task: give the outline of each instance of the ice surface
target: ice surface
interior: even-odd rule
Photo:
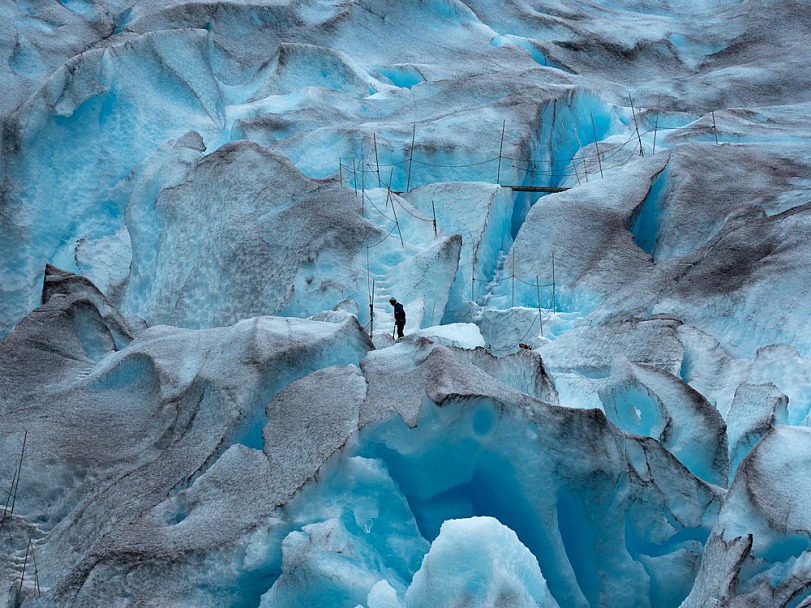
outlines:
[[[115,236],[122,227],[129,186],[127,177],[136,165],[160,145],[193,129],[207,138],[214,138],[223,117],[219,89],[208,64],[205,32],[190,30],[179,32],[149,34],[134,41],[77,55],[50,76],[43,86],[9,117],[14,126],[3,138],[9,153],[4,158],[4,178],[9,186],[4,191],[4,215],[0,244],[3,248],[3,325],[7,331],[25,310],[30,308],[37,294],[31,288],[41,277],[46,261],[62,267],[87,271],[106,264],[104,257],[122,251],[100,251],[98,261],[89,256],[88,244]],[[118,283],[127,277],[116,276]]]
[[[730,421],[728,430],[730,461],[730,479],[733,478],[738,465],[746,454],[754,447],[755,443],[776,424],[785,424],[787,420],[787,405],[789,401],[788,397],[780,392],[773,384],[754,385],[750,384],[740,384],[737,389],[728,416]]]
[[[518,539],[541,567],[524,574],[492,575],[485,593],[526,593],[536,598],[544,578],[558,603],[582,605],[599,597],[632,599],[642,605],[675,605],[689,590],[684,579],[667,582],[667,567],[694,568],[723,494],[693,477],[657,443],[622,434],[597,412],[554,408],[500,382],[482,368],[506,375],[494,362],[470,363],[470,352],[438,345],[424,338],[370,353],[369,340],[351,315],[336,312],[334,322],[259,317],[226,328],[190,330],[159,326],[146,329],[118,352],[111,339],[101,351],[89,349],[105,331],[101,315],[91,328],[73,325],[65,313],[89,298],[79,292],[68,298],[57,293],[3,340],[4,367],[28,372],[4,376],[4,416],[15,415],[11,437],[30,427],[29,442],[39,447],[26,462],[17,513],[6,523],[17,535],[28,520],[48,539],[37,556],[51,603],[93,602],[123,592],[166,604],[263,601],[268,605],[366,602],[374,586],[384,579],[402,600],[444,520],[482,516],[496,517],[498,534]],[[57,475],[52,458],[72,477],[72,492],[58,502],[46,502],[29,473],[39,467]],[[14,409],[37,364],[43,365],[39,381],[62,400],[62,416],[49,418],[51,396],[27,400],[25,410]],[[118,438],[132,431],[141,439],[122,451]],[[638,555],[656,556],[658,561],[640,570]],[[639,585],[615,587],[622,576],[632,576]],[[155,558],[166,565],[155,579]],[[91,293],[93,288],[74,278],[73,283]],[[508,550],[494,540],[488,551]],[[6,442],[4,449],[13,454],[17,446]],[[37,336],[52,336],[54,346]],[[584,441],[595,450],[583,453]]]
[[[493,518],[479,517],[443,522],[439,535],[433,543],[405,596],[407,605],[416,607],[438,605],[451,607],[470,606],[495,606],[499,605],[553,607],[559,606],[551,595],[534,556],[520,541],[514,532]]]
[[[154,231],[142,231],[142,215],[130,215],[130,222],[138,236],[133,245],[133,273],[143,278],[151,274],[152,280],[130,285],[125,298],[125,308],[152,323],[168,322],[180,326],[204,327],[228,324],[256,314],[272,314],[287,310],[305,317],[332,307],[358,290],[358,279],[349,275],[364,238],[377,234],[374,227],[366,226],[357,213],[353,197],[344,192],[330,192],[329,185],[302,177],[284,158],[245,142],[224,146],[195,165],[180,184],[159,196],[147,221],[160,227],[156,240]],[[342,267],[348,268],[343,280],[336,271]]]
[[[80,546],[101,556],[98,569],[82,589],[79,601],[95,603],[116,589],[121,556],[219,549],[225,543],[241,537],[262,517],[267,517],[285,494],[282,478],[273,481],[266,457],[250,447],[263,447],[264,404],[286,384],[318,367],[359,362],[371,344],[353,317],[342,324],[263,317],[230,327],[192,332],[164,326],[151,327],[119,350],[112,336],[118,316],[103,316],[102,297],[83,279],[60,274],[50,282],[48,302],[25,319],[2,343],[3,418],[9,420],[8,437],[16,437],[28,428],[28,443],[36,447],[25,456],[14,523],[31,521],[40,534],[47,534],[54,552],[40,551],[38,559],[48,586],[55,586],[54,601],[60,604],[79,591],[71,585],[70,571],[87,569],[76,552]],[[224,483],[231,488],[250,486],[255,495],[245,503],[244,515],[222,519],[221,512],[229,512],[243,500],[217,489]],[[133,589],[146,589],[152,579],[149,566],[132,578]],[[180,560],[172,567],[179,578],[185,568],[198,569],[202,564]],[[61,404],[53,425],[40,423],[51,416],[54,402]],[[9,456],[19,450],[19,445],[3,444]],[[30,393],[30,381],[48,389]],[[257,485],[238,480],[256,475]],[[227,455],[234,444],[242,449]],[[166,587],[167,601],[175,595]],[[237,586],[234,594],[246,593]]]
[[[684,607],[720,605],[738,606],[801,605],[808,598],[809,562],[808,543],[809,515],[806,506],[810,488],[807,476],[803,473],[811,453],[811,437],[807,428],[777,426],[765,436],[739,466],[724,506],[707,545],[707,552],[693,590],[685,602]]]
[[[513,540],[485,545],[488,551],[501,551],[520,540],[535,556],[520,550],[523,575],[508,570],[503,558],[481,559],[481,549],[464,549],[457,559],[471,560],[491,574],[478,578],[467,568],[457,584],[483,585],[471,602],[500,597],[501,593],[529,594],[545,605],[544,577],[559,604],[588,605],[582,590],[611,603],[618,597],[653,605],[677,605],[690,589],[667,579],[670,569],[692,568],[690,555],[700,547],[722,494],[692,477],[655,442],[624,436],[593,411],[584,412],[554,408],[502,385],[449,349],[424,341],[370,353],[360,366],[367,385],[365,397],[355,389],[360,379],[352,369],[319,372],[288,386],[277,398],[278,404],[309,403],[308,411],[321,411],[331,427],[349,420],[343,411],[359,411],[359,425],[366,429],[320,471],[321,484],[306,487],[286,508],[289,517],[304,525],[282,542],[282,574],[263,601],[268,605],[288,605],[305,597],[309,603],[363,603],[382,576],[406,605],[423,605],[433,569],[449,567],[441,555],[459,550],[453,535],[466,537],[465,543],[481,543],[484,533],[471,534],[461,522],[457,531],[440,529],[447,519],[489,516],[481,525]],[[667,502],[668,517],[659,509],[673,482],[696,500]],[[593,462],[580,449],[582,439],[599,436]],[[617,569],[639,584],[616,587],[612,573]],[[611,504],[626,515],[606,519],[603,513]],[[330,374],[330,394],[319,390],[323,373]],[[347,395],[346,404],[332,409],[333,395]],[[624,538],[628,548],[618,553],[614,537]],[[640,555],[651,560],[646,569],[637,568]],[[291,435],[308,433],[306,425],[296,425]],[[368,561],[374,554],[381,565],[371,569]],[[434,542],[423,562],[426,548],[424,537]],[[368,486],[367,475],[381,479]],[[598,540],[597,525],[606,541]],[[390,533],[396,525],[397,543]],[[465,594],[447,590],[455,598]]]
[[[408,337],[411,339],[416,339],[424,337],[436,342],[465,349],[473,349],[484,346],[485,342],[477,325],[458,323],[430,327],[426,329],[414,332]]]
[[[604,0],[428,0],[235,0],[0,2],[0,116],[3,120],[0,213],[0,503],[0,603],[12,606],[336,606],[382,608],[435,605],[679,606],[802,606],[810,603],[806,470],[811,414],[811,351],[808,246],[810,199],[808,12],[803,0],[700,1]],[[394,343],[391,295],[405,304],[406,338]],[[521,192],[526,187],[569,188],[562,192]],[[25,554],[30,539],[37,566]]]
[[[698,477],[714,484],[725,486],[729,466],[727,452],[727,428],[719,412],[706,401],[703,396],[674,375],[649,365],[631,363],[625,373],[617,373],[618,378],[600,391],[600,398],[608,419],[624,430],[657,439],[692,472]]]

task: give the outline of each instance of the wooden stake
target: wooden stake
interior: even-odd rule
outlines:
[[[9,508],[11,502],[11,498],[13,493],[17,478],[16,468],[7,494],[7,498],[3,513],[0,519],[0,526],[6,518]]]
[[[498,161],[497,184],[500,184],[500,171],[502,155],[504,138],[506,125],[506,120],[504,120],[502,130],[500,147]]]
[[[582,152],[584,149],[582,143],[579,137],[579,133],[575,125],[574,132],[578,143],[579,149]],[[588,176],[587,165],[585,157],[582,158],[584,165],[584,170],[585,180],[588,184]]]
[[[511,307],[514,307],[515,285],[515,244],[513,244],[512,251],[512,300]]]
[[[714,114],[714,110],[710,113],[712,114],[713,126],[713,133],[714,131],[716,145],[720,144],[719,143],[718,140],[716,123]]]
[[[376,133],[373,133],[374,148],[376,163],[376,169],[379,185],[379,187],[382,187],[382,181],[380,175],[380,169],[378,157],[378,153],[376,141]]]
[[[632,114],[636,129],[636,133],[638,137],[640,153],[640,156],[644,156],[640,133],[639,130],[637,120],[635,115],[635,111],[631,95],[629,92],[629,99],[631,104]]]
[[[413,153],[415,142],[415,135],[416,125],[414,124],[413,126],[411,148],[410,149],[409,162],[408,173],[406,193],[410,191],[410,184],[412,168],[413,157]]]
[[[437,229],[436,214],[434,202],[432,199],[433,224],[433,229],[435,237],[436,239],[437,235]]]
[[[20,585],[18,593],[18,600],[22,592],[23,586],[29,552],[31,546],[31,542],[29,538],[29,542],[26,549],[26,555],[25,553],[24,563],[20,579],[19,585]]]
[[[35,557],[35,553],[33,545],[29,539],[29,541],[31,548],[31,555],[34,567],[34,573],[35,581],[37,592],[37,597],[41,597],[41,591],[39,582],[38,577],[38,570],[37,563]]]
[[[394,203],[392,196],[391,186],[393,175],[393,167],[390,172],[390,177],[387,186],[386,209],[390,201],[393,207]]]
[[[339,183],[341,188],[343,187],[342,178],[342,160],[343,159],[339,158]]]
[[[367,294],[371,296],[371,284],[370,267],[369,246],[367,243],[366,248],[367,274]]]
[[[657,135],[660,110],[661,95],[659,95],[657,103],[657,111],[655,123],[652,154],[655,155],[655,150]]]
[[[472,263],[472,272],[471,293],[471,302],[475,302],[475,258],[474,258],[471,263]]]
[[[373,337],[374,329],[374,308],[375,286],[375,280],[372,281],[372,286],[370,298],[370,338]]]
[[[362,215],[363,215],[365,200],[365,179],[366,175],[365,166],[365,159],[362,147],[361,162],[361,185],[362,211]]]
[[[26,445],[27,435],[27,428],[24,433],[24,439],[23,443],[19,462],[16,475],[16,483],[13,494],[11,507],[10,516],[13,517],[18,489],[21,475],[21,469]]]
[[[564,124],[561,128],[564,135],[564,139],[566,143],[567,147],[570,153],[570,157],[572,166],[577,179],[578,185],[581,183],[579,177],[579,173],[578,173],[576,165],[574,161],[574,157],[570,143],[568,139],[567,133]]]
[[[358,194],[357,183],[356,161],[354,157],[354,155],[353,158],[353,185],[356,198]]]
[[[392,199],[392,210],[394,215],[395,223],[401,242],[401,246],[404,247],[404,243],[402,235],[396,215],[396,211],[394,202]],[[389,197],[390,195],[390,189],[389,191]],[[388,202],[388,198],[387,196],[387,200]]]
[[[597,152],[598,164],[600,170],[601,178],[604,178],[601,162],[600,154],[597,139],[596,129],[593,116],[593,112],[591,115],[591,120],[593,129],[593,133],[596,151]]]
[[[552,255],[552,288],[553,311],[556,315],[557,310],[556,307],[556,291],[555,268],[555,255],[553,250]]]
[[[538,311],[540,324],[541,336],[544,337],[543,328],[542,314],[540,294],[539,283],[539,278],[536,273],[536,288],[538,307]]]

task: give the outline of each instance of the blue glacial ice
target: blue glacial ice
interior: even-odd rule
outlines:
[[[0,2],[0,142],[0,605],[16,608],[78,606],[427,608],[473,606],[808,607],[811,603],[811,526],[807,469],[811,455],[811,285],[808,9],[802,1],[494,0],[239,0],[232,2],[78,0],[50,3]],[[395,341],[391,295],[404,304],[406,336]]]

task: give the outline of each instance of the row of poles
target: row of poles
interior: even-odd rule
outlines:
[[[555,253],[552,252],[551,262],[552,268],[552,279],[551,283],[544,283],[545,287],[551,285],[552,289],[551,300],[552,305],[550,309],[553,313],[557,314],[556,282]],[[536,273],[534,285],[536,289],[538,316],[541,328],[541,334],[543,337],[543,327],[542,310],[539,275]],[[515,307],[515,284],[517,277],[515,273],[515,251],[513,247],[511,259],[512,268],[510,277],[511,281],[511,307]],[[476,278],[475,269],[475,257],[471,262],[471,302],[476,302],[475,291]],[[533,283],[517,279],[521,282],[532,287]]]
[[[20,456],[7,494],[7,498],[0,524],[0,530],[7,519],[13,519],[21,476],[23,462],[26,448],[28,431],[25,429]],[[33,574],[37,593],[37,597],[41,597],[41,592],[38,574],[38,570],[32,538],[29,537],[27,545],[21,574],[16,592],[16,604],[19,605],[20,601],[29,560],[30,555],[34,570]]]
[[[497,161],[497,169],[496,184],[501,184],[500,178],[502,165],[504,158],[503,149],[506,130],[506,119],[502,124],[498,157],[490,160]],[[412,178],[413,156],[415,146],[416,124],[414,124],[412,130],[412,140],[409,152],[406,187],[405,192],[410,192],[410,186]],[[580,178],[575,162],[576,153],[573,151],[565,124],[560,128],[570,154],[567,164],[571,163],[574,172],[579,184]],[[373,145],[375,161],[375,167],[371,172],[377,176],[378,187],[383,187],[383,180],[381,176],[379,158],[375,131],[373,137]],[[594,118],[592,113],[591,121],[596,151],[601,177],[603,177],[602,161],[598,143]],[[365,179],[366,167],[365,154],[361,151],[361,179],[362,183],[361,192],[365,191]],[[352,166],[353,183],[357,197],[357,163],[353,157]],[[344,168],[343,158],[339,156],[339,182],[342,188]],[[579,149],[583,147],[578,131],[574,129]],[[484,163],[475,163],[470,165],[459,165],[458,168],[462,168]],[[391,175],[387,188],[391,189]],[[550,164],[557,161],[549,160]],[[346,165],[348,172],[350,166]],[[586,183],[588,178],[586,174]]]
[[[568,128],[564,122],[560,122],[560,131],[569,153],[567,164],[571,164],[576,180],[580,184],[580,175],[575,160],[577,152],[573,150]],[[502,163],[505,157],[503,153],[506,130],[506,120],[503,120],[500,140],[498,157],[490,160],[497,161],[497,170],[496,183],[500,184]],[[416,135],[416,123],[412,127],[412,137],[408,160],[406,192],[410,192]],[[629,100],[634,126],[634,133],[638,142],[640,156],[644,156],[644,149],[635,106],[630,93]],[[602,159],[593,113],[589,113],[599,171],[602,179],[604,176]],[[378,187],[382,187],[383,181],[381,176],[379,158],[375,131],[373,137],[373,146],[375,162],[375,169],[371,172],[377,175]],[[661,111],[661,95],[658,100],[653,135],[652,153],[655,154],[658,132],[658,124]],[[579,151],[584,148],[578,128],[572,129]],[[711,111],[715,144],[719,144],[714,111]],[[357,166],[353,157],[352,173],[354,177],[353,182],[357,194]],[[339,157],[339,179],[343,187],[343,179],[344,165],[342,157]],[[362,178],[365,178],[366,167],[365,156],[362,151],[361,156],[361,166]],[[588,183],[588,170],[585,157],[582,157],[584,180]],[[475,163],[470,165],[459,165],[458,167],[474,166],[481,163]],[[550,164],[558,161],[550,159]],[[387,187],[391,188],[391,178]]]
[[[395,223],[395,228],[380,242],[367,248],[367,288],[369,297],[370,337],[374,331],[374,302],[376,281],[371,279],[369,249],[385,241],[396,229],[403,248],[404,242],[396,212],[392,188],[393,172],[392,167],[387,185],[386,209],[391,201],[393,219],[388,218]],[[561,132],[570,154],[569,161],[579,185],[580,178],[565,123],[561,127]],[[412,127],[412,138],[409,153],[406,192],[410,190],[416,134],[416,123]],[[629,99],[640,156],[644,157],[644,149],[633,99],[629,93]],[[363,150],[361,150],[361,187],[360,191],[362,214],[366,197],[366,179],[367,167]],[[590,117],[597,160],[601,178],[604,178],[602,160],[593,113],[590,113]],[[499,148],[496,183],[500,185],[500,177],[507,120],[503,120]],[[378,187],[383,186],[375,131],[373,135],[373,147],[376,167],[372,173],[377,175]],[[555,257],[552,253],[552,311],[557,312],[556,301]],[[542,309],[540,299],[540,284],[538,274],[535,281],[538,303],[538,310],[542,337],[543,332]],[[657,111],[655,120],[652,153],[655,154],[660,108],[661,97],[657,103]],[[471,301],[475,301],[475,259],[472,263],[471,292]],[[355,195],[358,196],[357,179],[357,165],[353,157],[352,173]],[[514,306],[515,294],[514,249],[512,259],[512,306]],[[432,200],[432,221],[435,238],[437,234],[436,209]],[[343,159],[339,157],[339,183],[343,188]],[[714,111],[711,113],[716,144],[718,144],[716,121]],[[588,169],[585,156],[582,160],[585,181],[588,182]],[[579,151],[583,149],[578,130],[574,129]],[[375,205],[369,197],[370,204]]]

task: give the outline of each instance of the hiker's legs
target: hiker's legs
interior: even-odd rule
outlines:
[[[400,338],[404,337],[404,332],[403,334],[404,327],[404,323],[399,323],[396,325],[397,329],[398,338]]]

